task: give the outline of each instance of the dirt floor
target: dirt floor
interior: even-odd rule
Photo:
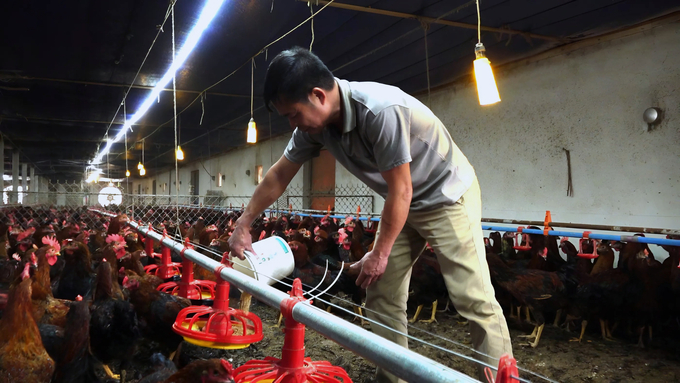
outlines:
[[[582,343],[569,341],[579,335],[573,327],[571,332],[547,324],[537,348],[521,345],[527,341],[517,336],[531,333],[533,326],[511,318],[509,322],[515,356],[518,361],[521,377],[532,382],[545,382],[546,380],[526,372],[528,370],[560,382],[680,382],[680,342],[670,340],[661,333],[656,334],[656,339],[644,349],[636,347],[636,339],[615,341],[603,341],[599,335],[599,326],[590,325]],[[253,300],[252,311],[260,317],[264,326],[264,340],[244,350],[225,351],[202,348],[183,342],[179,358],[180,366],[198,358],[213,358],[220,357],[230,360],[235,367],[253,359],[261,359],[267,356],[280,357],[284,338],[282,330],[275,327],[278,311]],[[306,355],[314,360],[326,360],[345,369],[355,383],[372,382],[375,366],[370,362],[341,347],[312,330],[306,332]],[[430,324],[419,323],[414,325],[435,334],[465,345],[469,345],[468,325],[452,312],[437,313],[437,322]],[[424,345],[411,342],[411,349],[452,368],[474,376],[476,369],[471,363],[453,355]],[[148,372],[148,358],[151,352],[151,346],[147,344],[140,348],[135,358],[136,370],[129,376],[128,382],[135,382]],[[466,355],[473,355],[470,351],[438,338],[412,329],[411,334],[426,341]],[[422,313],[429,318],[430,311],[426,307]],[[351,315],[340,313],[342,317],[351,321]],[[413,315],[413,310],[409,310],[409,315]]]

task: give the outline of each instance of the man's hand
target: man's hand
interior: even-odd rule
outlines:
[[[233,232],[228,241],[230,248],[230,255],[235,256],[242,260],[245,260],[244,251],[245,250],[249,251],[254,254],[255,252],[252,247],[252,240],[251,235],[247,227],[237,225]]]
[[[360,273],[356,281],[356,285],[365,289],[373,283],[381,279],[385,271],[387,265],[389,253],[384,255],[372,251],[365,254],[365,256],[359,261],[351,265],[350,270],[355,271],[360,270]]]

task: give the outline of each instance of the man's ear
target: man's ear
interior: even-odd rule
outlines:
[[[327,101],[327,94],[325,90],[319,87],[316,87],[312,89],[310,96],[310,98],[314,98],[318,100],[321,105],[324,105]]]

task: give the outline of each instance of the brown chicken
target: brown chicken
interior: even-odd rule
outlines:
[[[67,323],[64,329],[64,341],[56,359],[57,364],[52,381],[52,383],[98,383],[100,381],[95,372],[95,365],[98,363],[91,353],[89,348],[90,342],[89,332],[90,326],[90,314],[88,302],[82,301],[73,302],[67,318]]]
[[[47,353],[42,343],[40,333],[31,313],[31,281],[28,276],[27,267],[22,275],[23,280],[14,287],[9,294],[7,306],[0,324],[0,383],[30,382],[35,383],[49,383],[55,370],[55,362]]]
[[[487,257],[492,281],[500,288],[511,294],[520,304],[530,309],[536,321],[535,328],[531,335],[523,337],[535,338],[534,342],[527,344],[534,348],[538,345],[545,323],[544,312],[555,311],[567,307],[569,295],[576,292],[577,281],[572,278],[572,270],[566,268],[557,272],[551,272],[536,270],[512,268],[503,262],[499,256],[489,252]]]
[[[127,278],[122,285],[130,291],[130,302],[133,304],[139,320],[141,330],[146,337],[162,344],[168,353],[176,350],[182,340],[180,336],[171,329],[180,310],[191,305],[191,303],[188,299],[164,293],[156,290],[150,282],[128,271]]]
[[[66,326],[66,317],[69,310],[69,301],[57,299],[53,296],[50,283],[50,265],[45,254],[51,247],[45,246],[35,252],[38,264],[32,282],[32,313],[37,324],[50,324],[62,327]]]

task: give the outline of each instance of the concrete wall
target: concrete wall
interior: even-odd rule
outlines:
[[[680,23],[662,26],[646,32],[581,49],[567,54],[499,70],[496,74],[502,103],[484,108],[478,105],[474,84],[470,83],[443,90],[432,95],[432,108],[449,129],[453,138],[475,167],[483,192],[483,217],[543,220],[545,210],[551,210],[554,221],[680,228],[680,64]],[[649,107],[660,107],[664,112],[664,120],[648,132],[642,118],[643,111]],[[574,193],[573,197],[567,197],[567,164],[564,148],[570,150]]]
[[[252,196],[256,186],[256,165],[263,165],[263,174],[281,157],[290,137],[285,135],[259,143],[254,146],[237,149],[224,154],[200,161],[188,159],[179,163],[180,195],[189,195],[191,171],[199,170],[199,195],[205,195],[210,190],[219,190],[228,196]],[[154,178],[156,182],[156,195],[175,195],[175,169],[160,172],[143,178],[132,177],[132,193],[137,194],[139,184],[142,188],[142,194],[152,194],[152,185]],[[291,186],[302,187],[303,172],[300,171],[291,182]],[[218,187],[217,178],[218,173],[224,174],[224,180],[221,187]],[[165,191],[163,189],[163,184],[167,184]],[[251,175],[245,174],[248,169]],[[214,181],[211,176],[215,177]]]

